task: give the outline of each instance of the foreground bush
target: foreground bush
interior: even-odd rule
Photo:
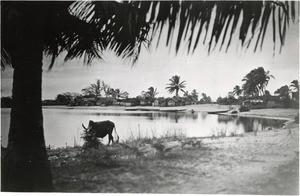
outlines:
[[[81,138],[83,138],[84,142],[83,147],[83,149],[94,148],[98,148],[101,144],[96,136],[96,133],[94,131],[90,131],[84,130],[84,132]]]

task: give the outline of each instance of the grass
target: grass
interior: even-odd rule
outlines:
[[[158,135],[157,132],[153,132],[152,135],[140,134],[131,137],[120,143],[115,143],[111,145],[101,145],[97,148],[69,147],[53,149],[48,150],[49,159],[51,163],[51,169],[53,172],[54,185],[58,191],[63,190],[73,190],[87,192],[96,191],[95,187],[102,187],[101,190],[106,192],[106,188],[102,186],[102,181],[106,179],[113,179],[117,182],[121,181],[126,184],[122,179],[123,174],[126,177],[134,179],[127,179],[128,182],[137,183],[145,183],[145,187],[152,186],[150,182],[136,181],[134,178],[135,174],[148,178],[148,176],[153,175],[150,179],[158,183],[156,179],[158,176],[160,179],[160,173],[153,173],[152,170],[165,170],[160,166],[158,167],[159,163],[163,163],[169,166],[169,160],[177,159],[181,160],[181,156],[187,156],[185,153],[181,152],[182,147],[177,145],[179,148],[179,154],[170,154],[170,151],[166,152],[161,151],[160,153],[151,155],[151,158],[145,155],[143,150],[145,146],[158,152],[160,151],[157,149],[164,145],[168,148],[173,144],[184,144],[186,143],[193,144],[192,140],[200,146],[200,141],[196,139],[187,138],[184,132],[180,129],[171,128]],[[119,192],[123,188],[116,184],[111,186],[118,187]],[[113,190],[109,190],[108,192],[116,192]],[[157,166],[152,165],[154,164],[158,164]],[[120,177],[120,172],[123,173]]]
[[[151,136],[146,132],[145,136],[141,134],[140,130],[138,130],[139,135],[135,136],[131,130],[130,136],[131,135],[128,139],[124,140],[122,140],[122,142],[128,145],[135,146],[140,146],[144,144],[152,144],[157,142],[158,141],[169,141],[180,140],[186,138],[186,133],[181,129],[172,127],[168,129],[163,131],[162,130],[162,134],[157,134],[157,132],[152,129],[151,132],[152,133]]]

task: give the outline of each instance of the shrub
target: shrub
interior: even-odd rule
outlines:
[[[250,109],[246,106],[242,106],[239,108],[239,112],[243,112],[250,111]]]
[[[83,147],[84,149],[91,148],[98,148],[100,144],[101,144],[96,136],[96,133],[94,131],[90,131],[84,130],[83,136],[82,137],[84,141]]]

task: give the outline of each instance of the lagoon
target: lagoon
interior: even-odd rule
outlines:
[[[261,131],[270,128],[278,128],[284,125],[285,120],[268,119],[264,118],[242,117],[227,116],[223,115],[208,114],[205,112],[177,112],[145,111],[135,111],[115,110],[110,108],[101,110],[91,109],[44,108],[43,110],[45,135],[46,145],[54,147],[62,147],[78,145],[82,145],[83,143],[81,136],[83,132],[82,123],[87,127],[89,120],[98,121],[109,120],[114,122],[121,141],[133,138],[144,137],[156,137],[168,135],[179,135],[183,134],[189,137],[229,136],[254,131]],[[6,147],[9,127],[10,109],[1,108],[1,124],[2,146]],[[104,138],[103,143],[107,144],[108,138]]]

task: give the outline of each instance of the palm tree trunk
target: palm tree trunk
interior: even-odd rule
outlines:
[[[14,69],[12,99],[12,104],[7,153],[4,164],[4,171],[2,171],[2,191],[20,191],[24,192],[37,191],[48,191],[52,190],[52,180],[49,162],[45,145],[43,125],[42,104],[41,100],[42,82],[42,68],[43,46],[42,25],[37,23],[33,18],[32,25],[41,25],[38,32],[30,30],[31,26],[26,27],[26,31],[19,40],[19,44],[11,55],[12,63]]]

